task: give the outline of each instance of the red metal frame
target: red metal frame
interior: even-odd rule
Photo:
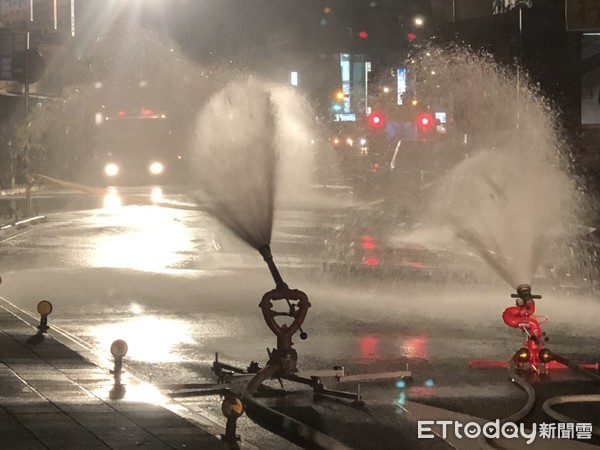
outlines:
[[[520,328],[525,332],[527,336],[525,344],[529,354],[527,358],[523,358],[519,359],[520,351],[515,355],[516,363],[526,364],[527,362],[535,372],[541,373],[544,371],[546,362],[540,360],[540,352],[543,346],[543,338],[540,324],[535,316],[535,304],[534,300],[530,298],[524,299],[519,297],[517,300],[517,305],[505,309],[502,314],[502,318],[505,324],[514,328]]]

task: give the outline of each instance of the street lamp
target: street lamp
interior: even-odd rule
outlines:
[[[423,26],[425,22],[424,18],[421,16],[416,16],[415,18],[414,16],[413,22],[416,27],[423,27]]]

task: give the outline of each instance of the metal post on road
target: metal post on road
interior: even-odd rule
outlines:
[[[29,173],[25,173],[26,185],[26,209],[25,214],[26,218],[28,218],[32,217],[32,200],[31,193],[32,189],[33,179]]]
[[[39,8],[34,6],[34,0],[13,0],[0,7],[0,22],[11,30],[12,40],[12,56],[9,64],[4,64],[0,77],[4,80],[15,80],[24,86],[20,94],[23,98],[23,124],[24,136],[19,136],[23,142],[18,139],[11,155],[10,180],[12,189],[24,178],[26,199],[23,215],[30,218],[33,212],[32,203],[32,188],[34,180],[31,176],[30,158],[31,146],[29,131],[29,116],[31,108],[31,89],[30,84],[35,83],[41,79],[44,73],[46,66],[43,56],[34,49],[38,43],[34,35],[39,34],[42,38],[46,30],[58,30],[58,2],[54,0]],[[11,199],[11,208],[16,217],[17,204]],[[74,13],[74,3],[71,2],[71,18],[73,27]]]
[[[122,338],[114,341],[111,345],[110,350],[114,358],[114,369],[109,372],[114,376],[115,385],[121,385],[121,377],[123,373],[122,367],[123,363],[123,357],[127,354],[128,350],[128,346],[126,342]]]
[[[236,432],[237,419],[244,414],[245,407],[241,399],[236,395],[230,392],[226,394],[221,406],[223,415],[227,418],[226,431],[224,435],[221,435],[221,440],[229,445],[229,448],[233,450],[239,450],[240,446],[239,443],[241,439],[239,435]]]
[[[114,384],[109,393],[109,397],[114,400],[123,399],[126,393],[126,388],[121,382],[121,377],[123,373],[122,366],[123,368],[123,359],[128,351],[128,345],[123,339],[117,339],[111,344],[110,351],[114,358],[114,369],[109,372],[114,376]]]
[[[30,93],[29,84],[29,57],[28,53],[30,49],[30,41],[29,22],[33,20],[33,6],[30,2],[29,20],[26,21],[25,32],[25,40],[26,38],[25,47],[24,70],[24,106],[26,119],[29,111],[29,97]]]
[[[53,308],[52,304],[46,300],[41,300],[37,306],[37,310],[40,315],[40,322],[37,327],[38,331],[35,335],[31,336],[26,340],[27,344],[36,345],[43,343],[46,335],[50,327],[48,325],[48,316],[52,312]]]
[[[30,2],[29,7],[29,18],[26,22],[25,36],[26,40],[25,50],[24,67],[24,111],[25,121],[27,122],[29,118],[29,103],[30,99],[29,78],[29,61],[30,39],[29,24],[33,19],[33,2]],[[31,185],[29,172],[29,168],[27,167],[27,173],[25,173],[26,183],[26,196],[25,217],[27,218],[31,216],[32,209],[31,190]]]

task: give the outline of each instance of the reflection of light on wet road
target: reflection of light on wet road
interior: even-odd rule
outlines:
[[[399,353],[408,358],[423,359],[429,359],[428,350],[428,344],[429,340],[425,337],[417,336],[415,337],[411,337],[407,339],[403,338],[399,344],[400,349]]]
[[[150,316],[139,316],[120,322],[98,326],[90,330],[97,342],[100,349],[104,352],[108,351],[113,341],[120,338],[127,342],[129,350],[125,358],[141,361],[152,362],[174,362],[182,360],[181,355],[175,352],[175,348],[181,344],[193,344],[194,342],[190,335],[192,331],[190,326],[186,321]]]
[[[192,244],[188,229],[180,220],[185,212],[152,206],[124,207],[110,214],[99,216],[95,220],[102,226],[123,229],[123,233],[115,234],[100,234],[94,238],[93,249],[90,259],[93,266],[116,268],[125,268],[150,271],[159,271],[182,261],[183,257],[182,252],[191,250]]]
[[[153,187],[151,193],[151,198],[152,202],[156,203],[164,201],[163,200],[163,193],[162,188],[158,187]]]
[[[405,392],[401,392],[398,397],[397,404],[402,405],[404,405],[406,402],[406,394]]]
[[[128,383],[126,389],[125,399],[132,402],[139,402],[156,405],[163,405],[166,401],[165,396],[156,388],[153,386],[145,383],[137,384]]]
[[[110,188],[107,193],[104,197],[103,202],[104,209],[108,211],[114,211],[120,208],[122,203],[119,195],[116,189]]]
[[[102,384],[92,391],[97,397],[105,399],[111,398],[119,400],[122,405],[127,402],[157,405],[165,407],[169,407],[169,402],[168,398],[152,385],[140,381],[127,372],[124,372],[121,385],[109,384]]]
[[[378,359],[379,355],[378,346],[379,340],[376,336],[368,335],[359,337],[360,355],[361,359]]]
[[[129,307],[129,311],[134,314],[139,314],[143,313],[144,309],[143,308],[140,304],[136,303],[131,303]]]
[[[428,359],[431,357],[430,352],[430,339],[424,336],[398,337],[383,335],[370,334],[358,337],[358,355],[361,359],[368,360],[376,360],[400,355],[403,357],[411,359]]]

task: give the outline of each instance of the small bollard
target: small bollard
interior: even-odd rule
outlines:
[[[221,440],[229,444],[229,448],[234,450],[239,449],[240,436],[236,434],[236,425],[237,419],[243,415],[244,411],[244,406],[242,400],[232,393],[227,393],[222,403],[222,413],[227,419],[225,434],[221,436]]]
[[[122,368],[123,358],[127,353],[128,349],[127,343],[123,339],[118,339],[113,342],[110,349],[111,353],[114,357],[114,369],[109,372],[114,375],[115,385],[121,385],[121,376],[123,372]]]
[[[48,325],[48,315],[52,312],[53,308],[51,303],[47,300],[43,300],[38,303],[37,308],[38,312],[41,316],[39,325],[37,327],[38,331],[35,335],[31,336],[26,340],[28,344],[36,345],[40,344],[44,342],[45,336],[50,327]]]
[[[37,327],[40,333],[46,333],[50,327],[48,325],[48,315],[52,312],[53,308],[51,303],[47,300],[43,300],[38,303],[37,308],[38,313],[41,315],[40,323]]]

